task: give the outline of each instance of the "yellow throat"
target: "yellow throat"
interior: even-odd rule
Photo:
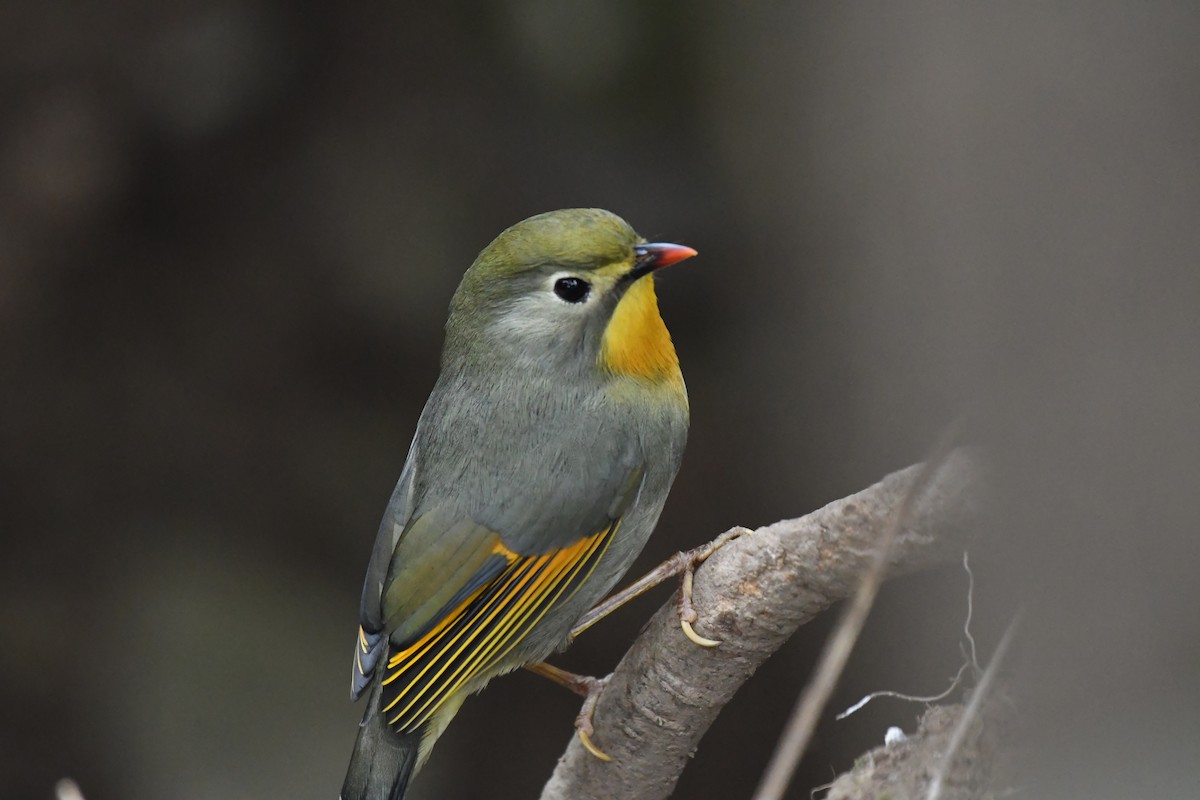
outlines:
[[[636,281],[626,292],[618,304],[603,334],[599,359],[601,367],[614,374],[623,375],[657,383],[664,382],[682,385],[682,374],[670,335],[659,313],[653,276],[647,276]]]

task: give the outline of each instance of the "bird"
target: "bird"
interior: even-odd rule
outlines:
[[[656,271],[698,254],[684,245],[645,241],[620,217],[603,209],[576,208],[541,213],[507,228],[482,250],[464,274],[450,302],[438,377],[418,422],[406,461],[383,515],[364,580],[352,671],[352,697],[368,699],[340,796],[341,800],[399,800],[465,699],[499,675],[541,661],[570,644],[572,625],[611,589],[641,552],[658,520],[685,450],[690,415],[687,392],[672,339],[659,311],[655,285]]]

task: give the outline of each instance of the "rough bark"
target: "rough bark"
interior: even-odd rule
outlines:
[[[613,672],[595,711],[595,742],[614,759],[609,764],[592,757],[573,737],[543,791],[541,800],[581,800],[619,797],[631,800],[652,800],[669,796],[693,751],[722,708],[745,681],[799,627],[833,603],[852,594],[894,509],[899,505],[920,471],[919,465],[891,474],[875,485],[800,518],[781,521],[734,540],[710,557],[696,572],[693,599],[698,613],[697,633],[723,642],[718,648],[701,648],[685,638],[679,626],[676,597],[659,610]],[[890,575],[902,574],[958,559],[978,513],[978,465],[968,451],[956,451],[943,463],[917,500],[894,545]]]
[[[851,770],[839,776],[830,787],[824,800],[873,800],[877,798],[891,798],[895,800],[924,800],[930,796],[932,776],[938,774],[948,747],[963,719],[965,710],[962,704],[930,707],[922,716],[918,728],[903,741],[877,748],[859,758]],[[968,725],[967,733],[957,745],[955,756],[942,778],[941,800],[961,800],[986,796],[996,767],[994,754],[1000,751],[999,740],[1003,733],[1004,715],[999,704],[993,703],[987,706],[987,712]]]

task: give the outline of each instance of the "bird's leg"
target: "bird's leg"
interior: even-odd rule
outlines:
[[[598,748],[592,741],[594,730],[593,717],[597,703],[608,678],[597,678],[569,672],[544,662],[525,665],[525,669],[535,674],[542,676],[584,698],[583,704],[574,724],[583,747],[594,756],[603,761],[611,761],[611,757]]]
[[[680,624],[686,636],[699,645],[709,647],[719,645],[719,641],[706,638],[696,633],[692,626],[699,617],[692,603],[692,589],[694,572],[697,566],[730,541],[752,531],[742,527],[734,527],[708,543],[688,551],[677,553],[627,587],[610,596],[586,613],[569,633],[572,639],[620,607],[670,578],[682,575],[679,605]],[[592,741],[594,730],[593,716],[599,699],[608,678],[598,678],[572,673],[544,662],[524,665],[526,670],[550,680],[584,698],[582,707],[575,721],[575,726],[582,745],[590,753],[602,761],[611,761],[611,757],[598,748]]]
[[[523,666],[526,670],[549,680],[583,698],[587,698],[591,689],[600,680],[593,677],[569,672],[545,662],[537,662]]]
[[[696,567],[727,543],[752,531],[742,527],[735,527],[722,534],[712,541],[691,550],[677,553],[627,587],[610,596],[587,612],[576,624],[569,634],[572,639],[626,603],[672,577],[682,575],[680,610],[681,627],[688,638],[703,646],[714,646],[720,642],[699,636],[691,627],[698,617],[691,601],[693,574]]]

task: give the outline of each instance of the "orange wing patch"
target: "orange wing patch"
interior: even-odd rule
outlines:
[[[592,571],[606,550],[621,521],[617,520],[604,530],[563,549],[541,555],[523,556],[497,542],[492,551],[509,563],[496,577],[485,583],[415,641],[389,656],[383,686],[382,709],[388,722],[398,733],[415,732],[453,695],[474,678],[487,672],[515,647],[556,603],[570,598]]]

